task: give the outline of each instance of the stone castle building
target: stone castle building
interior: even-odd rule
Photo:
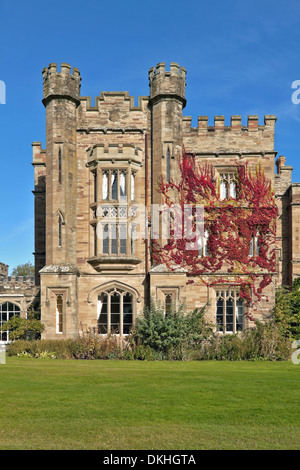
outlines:
[[[277,155],[274,144],[275,115],[265,115],[264,125],[260,125],[257,116],[249,116],[247,125],[243,125],[240,116],[231,116],[231,125],[225,125],[224,116],[214,116],[214,126],[208,126],[208,116],[198,116],[198,127],[191,127],[191,117],[182,115],[185,104],[186,70],[172,62],[168,71],[162,62],[149,71],[150,95],[139,97],[137,107],[128,92],[101,92],[92,107],[91,98],[80,95],[81,77],[78,69],[62,63],[60,70],[52,63],[43,70],[43,101],[46,111],[46,150],[37,142],[32,143],[35,186],[35,253],[36,285],[40,290],[41,318],[46,327],[44,338],[60,338],[73,337],[88,330],[100,333],[127,334],[136,318],[151,299],[162,304],[167,309],[185,302],[187,311],[208,304],[206,316],[208,320],[218,324],[220,330],[231,333],[251,325],[251,317],[247,315],[247,307],[239,296],[239,286],[223,283],[224,272],[205,273],[206,283],[197,278],[190,284],[185,269],[170,269],[165,265],[153,261],[150,239],[151,222],[149,217],[141,217],[142,207],[149,216],[152,205],[162,205],[163,197],[157,187],[162,175],[166,181],[178,176],[178,162],[184,148],[187,153],[193,154],[196,161],[211,163],[224,184],[228,185],[228,197],[234,197],[234,170],[237,164],[255,165],[260,162],[275,191],[278,209],[276,243],[276,270],[269,273],[273,281],[266,287],[267,300],[261,299],[255,314],[256,319],[264,318],[274,304],[276,286],[291,285],[294,278],[300,274],[299,230],[300,226],[300,184],[292,184],[292,168],[285,165],[285,158]]]

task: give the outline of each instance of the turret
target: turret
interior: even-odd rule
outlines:
[[[153,66],[149,71],[150,100],[150,104],[152,105],[162,99],[170,98],[179,100],[184,108],[186,104],[185,94],[186,78],[186,71],[184,67],[180,68],[177,63],[170,63],[170,71],[165,71],[165,63],[158,63],[155,69]]]
[[[51,63],[48,67],[43,69],[43,103],[46,108],[46,265],[66,265],[75,264],[76,256],[76,210],[77,190],[76,186],[77,176],[76,137],[76,122],[77,108],[80,104],[80,86],[81,78],[78,68],[73,68],[72,75],[70,65],[63,63],[59,72],[56,64]]]
[[[61,72],[57,72],[57,64],[51,63],[48,67],[44,68],[42,72],[43,78],[43,102],[45,106],[46,106],[50,99],[57,98],[57,97],[70,99],[74,100],[78,104],[79,104],[81,76],[79,70],[74,67],[71,75],[71,66],[65,63],[61,64]]]
[[[152,115],[152,174],[153,178],[152,197],[153,204],[161,204],[161,195],[156,191],[158,181],[161,181],[162,175],[166,182],[177,174],[177,163],[178,157],[182,152],[182,111],[186,104],[185,94],[186,78],[186,71],[184,67],[180,67],[177,63],[170,63],[170,71],[165,71],[165,63],[158,63],[155,69],[153,66],[149,71],[150,98],[149,103]]]

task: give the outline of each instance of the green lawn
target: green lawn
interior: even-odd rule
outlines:
[[[237,449],[299,449],[300,423],[300,367],[291,363],[255,362],[166,362],[50,360],[8,357],[6,365],[0,365],[0,394],[1,406],[0,449],[56,449],[155,450]]]

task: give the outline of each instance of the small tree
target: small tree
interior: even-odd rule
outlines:
[[[185,315],[185,308],[183,304],[176,310],[172,310],[166,314],[161,306],[156,306],[152,300],[150,308],[145,307],[143,316],[137,318],[133,335],[136,340],[145,346],[162,353],[165,358],[172,359],[182,359],[185,354],[185,351],[200,344],[202,340],[209,336],[211,329],[204,319],[205,306],[203,309],[197,309]]]
[[[18,339],[27,340],[32,340],[39,339],[41,335],[45,328],[41,321],[37,319],[33,313],[29,313],[27,318],[23,318],[18,316],[15,316],[2,325],[2,331],[9,331],[9,340],[20,340]]]

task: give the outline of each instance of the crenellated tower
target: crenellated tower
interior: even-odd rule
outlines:
[[[186,71],[184,67],[180,67],[177,63],[170,63],[170,71],[165,71],[165,63],[158,63],[155,69],[153,66],[149,71],[149,76],[150,96],[149,105],[151,110],[152,166],[152,203],[157,204],[161,203],[161,196],[156,190],[157,184],[163,174],[165,182],[176,175],[176,157],[181,154],[182,146],[182,111],[186,104],[185,94],[186,78]]]
[[[45,261],[46,265],[40,270],[41,288],[42,319],[51,337],[60,334],[67,336],[78,334],[78,300],[76,294],[78,287],[78,272],[76,260],[76,247],[77,188],[78,164],[76,146],[76,131],[77,109],[80,104],[80,87],[81,77],[78,69],[74,68],[72,74],[70,65],[63,63],[59,72],[56,64],[51,63],[48,67],[43,69],[43,103],[46,109],[46,152],[45,161],[46,179],[45,216],[45,248],[46,254]]]
[[[57,69],[57,65],[52,63],[48,67],[43,69],[43,103],[46,109],[46,186],[47,190],[46,203],[46,265],[67,265],[76,263],[76,222],[77,180],[76,137],[76,111],[79,104],[81,76],[78,69],[74,68],[71,75],[71,66],[63,62],[60,73]]]

